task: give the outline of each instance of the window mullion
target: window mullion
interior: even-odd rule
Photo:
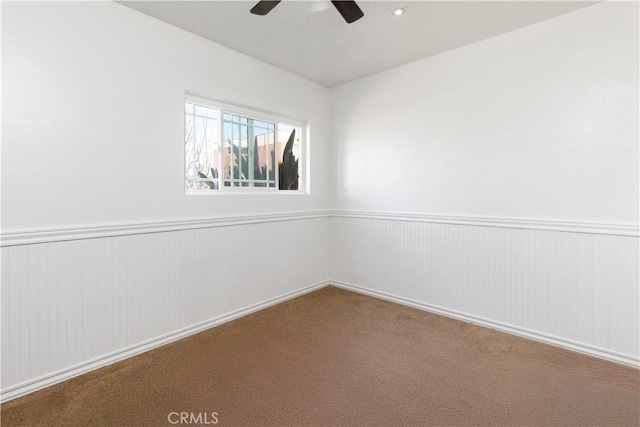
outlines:
[[[242,188],[242,156],[241,135],[242,131],[241,130],[241,126],[239,123],[236,127],[237,135],[234,135],[238,142],[236,146],[237,150],[236,157],[238,165],[237,167],[238,173],[238,186]]]
[[[223,189],[223,177],[224,173],[223,168],[223,154],[222,131],[223,126],[222,123],[222,113],[219,108],[217,111],[217,123],[218,127],[217,130],[218,142],[217,140],[218,146],[218,162],[217,166],[218,174],[217,185],[219,191]]]
[[[247,167],[247,171],[249,182],[249,187],[254,187],[254,179],[255,179],[253,166],[255,153],[254,152],[254,146],[253,142],[254,136],[253,119],[247,118]]]
[[[278,190],[280,189],[279,184],[280,174],[280,170],[278,156],[278,148],[279,128],[279,124],[275,122],[274,145],[274,163],[275,185],[275,189]]]
[[[298,185],[297,190],[304,188],[306,188],[306,167],[305,163],[303,159],[306,159],[306,147],[304,143],[307,139],[305,126],[300,126],[299,131],[299,138],[300,142],[299,146],[298,165]]]
[[[196,119],[192,115],[192,122],[191,120],[192,130],[191,128],[192,136],[192,160],[193,164],[192,169],[192,176],[194,189],[198,189],[197,159],[197,155],[196,151],[197,147],[196,132]]]

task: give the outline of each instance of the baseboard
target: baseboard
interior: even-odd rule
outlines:
[[[89,372],[137,355],[169,343],[203,331],[208,329],[286,301],[324,287],[328,285],[329,281],[323,281],[305,287],[226,314],[201,322],[113,352],[40,377],[0,390],[0,401],[5,402]]]
[[[602,359],[640,369],[640,357],[624,354],[555,336],[484,318],[429,304],[376,290],[335,280],[329,280],[330,285],[411,307],[482,326],[541,342],[572,351]]]
[[[214,327],[327,286],[333,286],[437,314],[534,340],[609,361],[637,368],[640,368],[640,358],[581,343],[472,315],[364,287],[335,280],[327,280],[310,285],[300,289],[264,301],[160,336],[43,376],[0,390],[0,401],[5,402],[117,362]]]

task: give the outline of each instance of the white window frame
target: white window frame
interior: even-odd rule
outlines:
[[[218,189],[194,190],[187,189],[185,181],[185,195],[198,195],[261,194],[298,195],[311,193],[308,186],[307,172],[309,161],[307,157],[308,149],[308,122],[301,121],[280,115],[209,99],[186,93],[183,104],[189,102],[217,110],[216,122],[220,157],[218,168]],[[222,157],[223,117],[224,113],[248,118],[259,121],[275,124],[276,136],[278,132],[278,125],[281,123],[301,129],[300,136],[298,167],[298,190],[279,190],[278,158],[275,159],[275,187],[225,186],[222,178]],[[183,176],[186,176],[186,151],[183,145]],[[186,130],[186,119],[182,126]]]

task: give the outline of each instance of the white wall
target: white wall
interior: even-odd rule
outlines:
[[[103,224],[208,218],[219,215],[251,214],[326,209],[329,192],[327,173],[329,97],[327,89],[118,4],[110,2],[17,2],[3,4],[2,40],[3,68],[2,185],[3,231]],[[311,195],[217,196],[185,196],[184,191],[184,91],[215,99],[250,106],[311,123]]]
[[[360,290],[523,335],[636,365],[640,362],[638,225],[639,207],[639,39],[637,2],[606,2],[332,89],[332,122],[339,176],[334,184],[336,213],[332,219],[331,268],[333,281]]]
[[[638,39],[637,4],[603,4],[329,90],[111,2],[2,4],[2,236],[2,399],[33,390],[229,318],[228,313],[239,313],[333,279],[381,295],[394,295],[424,307],[554,339],[558,343],[630,363],[638,362],[638,327],[638,306],[638,173]],[[185,196],[183,181],[183,92],[256,107],[311,122],[311,195]],[[335,207],[341,210],[330,218],[323,211]],[[522,217],[545,218],[549,221],[522,221]]]
[[[339,175],[336,196],[337,208],[346,209],[569,220],[637,224],[639,215],[638,4],[634,2],[606,2],[332,89],[332,113]]]
[[[2,4],[2,305],[2,399],[14,397],[194,332],[318,286],[328,278],[329,219],[322,211],[328,209],[330,186],[326,171],[329,158],[329,90],[113,2],[6,2]],[[184,103],[185,91],[209,98],[253,107],[310,123],[311,193],[307,195],[184,195]]]

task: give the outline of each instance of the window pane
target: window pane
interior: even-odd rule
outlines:
[[[185,162],[186,188],[194,190],[218,189],[218,168],[220,152],[218,137],[217,109],[187,102],[185,106]]]
[[[279,123],[276,147],[279,175],[279,190],[298,190],[299,184],[299,168],[301,128],[283,123]]]
[[[266,122],[255,120],[254,123],[254,127],[262,130],[267,131],[269,127],[272,124],[270,124]]]
[[[275,124],[251,119],[246,117],[229,115],[225,113],[223,117],[223,146],[222,155],[224,173],[223,177],[225,186],[240,187],[275,187]]]
[[[188,100],[185,104],[185,184],[187,189],[196,190],[214,190],[223,187],[233,187],[268,188],[276,190],[299,190],[299,159],[301,155],[301,127],[285,123],[278,124],[220,110]]]
[[[196,115],[214,118],[216,117],[216,109],[215,109],[208,107],[195,104],[194,105],[194,114]]]
[[[193,129],[194,125],[193,120],[193,116],[189,114],[185,114],[185,169],[186,189],[195,189],[195,178],[194,174],[195,170],[193,166],[194,150],[194,140]],[[193,104],[186,103],[186,111],[193,111]]]

